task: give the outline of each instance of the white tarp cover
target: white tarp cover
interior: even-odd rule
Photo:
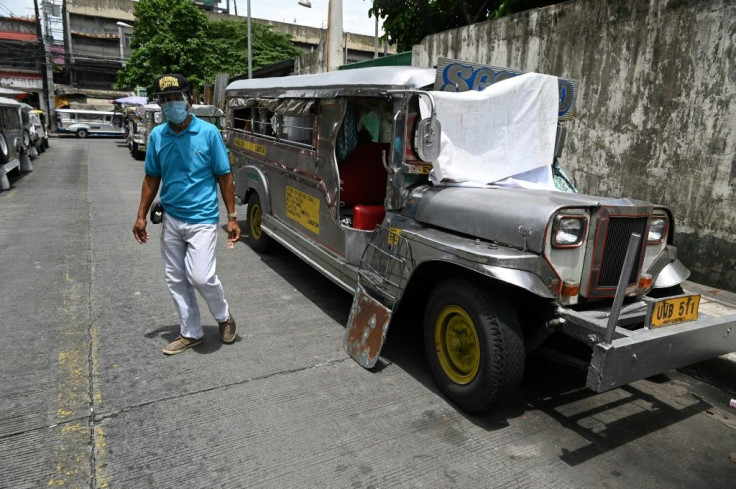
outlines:
[[[457,93],[433,91],[437,114],[442,126],[440,157],[433,164],[431,180],[441,184],[456,184],[478,186],[493,184],[512,186],[553,188],[551,166],[553,161],[559,108],[557,77],[535,73],[528,73],[511,78],[490,86],[482,91],[468,91]]]

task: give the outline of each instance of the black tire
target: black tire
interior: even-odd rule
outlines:
[[[249,196],[247,202],[247,214],[246,229],[247,233],[246,242],[254,251],[261,253],[266,253],[272,245],[270,237],[261,229],[262,215],[262,209],[259,196],[256,192],[252,192]]]
[[[10,148],[8,145],[4,135],[0,134],[0,165],[3,165],[7,163],[9,159]]]
[[[77,137],[80,138],[86,138],[88,134],[88,131],[85,129],[79,129],[77,132]]]
[[[141,160],[145,159],[145,152],[141,151],[139,147],[138,143],[134,142],[133,144],[133,148],[131,152],[132,157],[137,160]]]
[[[440,283],[431,293],[426,310],[424,324],[424,335],[425,349],[430,367],[440,390],[453,402],[463,410],[473,414],[486,412],[516,393],[523,378],[525,355],[524,344],[517,313],[504,297],[496,296],[490,287],[480,287],[464,279],[451,279]]]

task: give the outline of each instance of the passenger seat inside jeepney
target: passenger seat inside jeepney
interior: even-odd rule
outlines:
[[[385,214],[384,200],[386,194],[387,172],[383,164],[383,152],[389,158],[391,124],[385,120],[390,111],[383,99],[370,99],[371,104],[350,100],[348,104],[345,117],[337,135],[336,150],[340,183],[340,219],[342,224],[356,229],[372,230],[383,221]]]

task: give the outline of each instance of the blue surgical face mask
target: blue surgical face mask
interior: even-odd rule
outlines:
[[[186,119],[187,115],[187,105],[188,105],[186,101],[173,101],[162,104],[162,110],[169,121],[175,124],[180,124]]]

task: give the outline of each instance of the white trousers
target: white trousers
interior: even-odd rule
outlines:
[[[223,288],[216,273],[216,254],[217,224],[188,224],[164,213],[161,236],[161,253],[166,282],[173,299],[180,321],[180,334],[188,338],[200,339],[204,334],[195,290],[202,296],[215,320],[219,322],[226,321],[229,315],[229,308],[224,296]]]

